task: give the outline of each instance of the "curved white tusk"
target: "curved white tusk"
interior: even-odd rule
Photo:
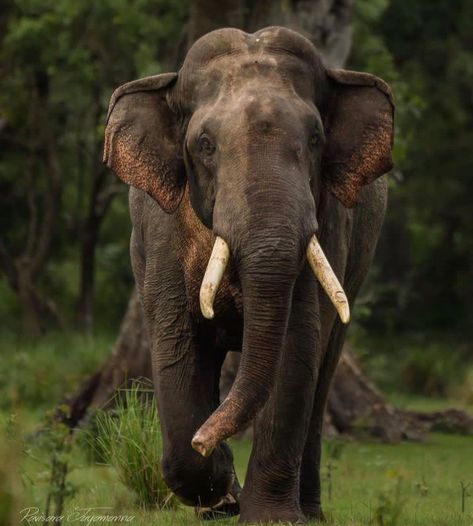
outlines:
[[[200,290],[200,306],[203,316],[208,319],[212,319],[214,316],[213,303],[229,260],[230,252],[229,246],[222,238],[217,236],[213,248],[203,279]]]
[[[322,286],[338,313],[342,322],[346,325],[350,320],[350,310],[348,301],[344,291],[339,281],[329,263],[315,235],[310,240],[307,250],[307,257],[310,265],[316,277]]]

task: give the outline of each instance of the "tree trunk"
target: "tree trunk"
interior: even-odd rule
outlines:
[[[93,216],[87,219],[82,236],[81,244],[80,265],[80,295],[77,307],[77,322],[78,328],[85,332],[91,332],[93,328],[94,316],[95,276],[95,252],[97,243],[99,226]]]
[[[95,141],[89,150],[84,149],[81,156],[90,159],[92,171],[92,185],[90,191],[87,213],[82,223],[80,230],[81,241],[80,248],[80,273],[79,300],[77,304],[77,327],[85,332],[92,332],[94,323],[95,285],[96,257],[96,250],[99,239],[100,230],[113,199],[121,187],[111,175],[108,169],[101,163],[102,153],[102,146],[101,141]],[[97,102],[93,112],[95,128],[99,127],[103,118],[103,112],[100,102],[104,96],[97,85],[94,90],[95,96]],[[84,171],[88,168],[82,160]]]
[[[14,148],[23,154],[26,189],[27,217],[27,229],[22,249],[18,251],[9,245],[7,233],[0,235],[0,267],[5,273],[8,284],[18,296],[21,313],[23,333],[34,338],[45,329],[52,320],[58,327],[63,327],[63,323],[52,301],[40,296],[38,281],[50,255],[52,242],[59,222],[62,194],[62,173],[59,158],[59,146],[51,128],[45,125],[50,107],[49,78],[47,72],[39,70],[31,77],[29,119],[30,127],[28,135],[24,140],[12,140],[3,134],[4,122],[0,126],[0,149]],[[40,150],[43,155],[37,155]]]
[[[115,392],[120,388],[127,388],[133,381],[142,380],[150,380],[151,376],[151,361],[146,329],[144,325],[144,318],[137,292],[134,290],[130,298],[126,313],[123,319],[118,337],[112,352],[99,369],[84,382],[76,395],[68,401],[69,410],[65,419],[69,425],[75,426],[87,417],[94,409],[107,407],[112,403]]]
[[[414,418],[410,418],[409,413],[400,410],[390,405],[376,387],[371,383],[358,364],[350,347],[346,344],[332,382],[332,386],[328,399],[325,424],[326,432],[376,436],[386,442],[398,442],[403,439],[419,440],[426,431],[426,427],[421,422]]]
[[[80,266],[80,285],[79,300],[77,306],[77,323],[79,328],[85,332],[89,332],[93,331],[94,317],[95,286],[96,252],[97,245],[99,238],[100,230],[114,196],[120,191],[121,186],[108,182],[108,173],[105,167],[100,167],[95,175],[93,187],[91,191],[88,214],[83,224],[81,235]]]
[[[198,38],[209,31],[224,26],[238,27],[251,31],[270,25],[283,25],[301,32],[315,43],[323,54],[327,67],[342,67],[348,58],[351,44],[351,19],[354,0],[304,0],[282,1],[258,0],[254,1],[232,0],[194,0],[183,45],[179,46],[177,62],[181,62],[188,47]],[[425,415],[403,412],[389,405],[381,394],[362,372],[351,352],[345,347],[339,366],[334,377],[327,410],[325,430],[328,434],[362,431],[393,443],[404,438],[417,439],[426,430],[434,425]],[[108,404],[114,392],[119,386],[136,378],[151,378],[151,366],[148,345],[141,308],[135,291],[133,291],[113,353],[100,369],[85,382],[79,392],[70,402],[71,414],[68,422],[74,426],[87,415],[88,410]],[[222,395],[227,393],[235,377],[239,362],[239,354],[229,352],[223,367],[221,385]],[[459,427],[473,432],[472,420],[460,418],[462,423]],[[456,415],[451,416],[449,422],[456,422]]]

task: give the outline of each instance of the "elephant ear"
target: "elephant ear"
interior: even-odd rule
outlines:
[[[185,170],[183,161],[178,118],[168,104],[166,95],[169,89],[175,82],[178,74],[168,73],[145,78],[127,83],[116,89],[111,98],[108,113],[105,133],[104,162],[115,172],[118,177],[128,184],[144,191],[154,198],[166,213],[172,213],[180,203],[185,188]]]
[[[391,169],[393,165],[391,156],[394,132],[394,104],[389,86],[382,80],[372,75],[344,70],[327,70],[331,89],[324,126],[326,135],[326,141],[322,161],[324,184],[341,202],[345,206],[351,208],[357,203],[357,198],[362,186],[368,184]]]

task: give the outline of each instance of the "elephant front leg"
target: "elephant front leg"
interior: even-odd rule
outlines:
[[[310,273],[304,271],[298,279],[294,290],[291,313],[288,326],[286,339],[272,395],[256,420],[254,441],[245,483],[240,500],[240,521],[251,523],[278,521],[293,522],[305,520],[299,499],[299,480],[302,456],[310,421],[318,368],[318,355],[317,350],[319,330],[317,297],[314,280]]]
[[[185,504],[198,507],[212,507],[217,505],[233,490],[235,481],[232,452],[224,442],[207,458],[203,457],[190,446],[193,435],[219,404],[219,379],[224,353],[216,347],[214,333],[210,326],[203,324],[196,324],[186,310],[185,299],[179,293],[172,296],[162,293],[153,295],[152,311],[145,297],[144,305],[148,324],[151,329],[153,378],[158,406],[163,444],[162,472],[167,485]],[[167,299],[157,305],[155,297]]]
[[[345,338],[347,326],[342,324],[337,318],[334,325],[319,374],[319,378],[316,390],[310,426],[305,447],[301,466],[300,483],[300,505],[303,512],[308,519],[323,521],[324,517],[321,502],[321,479],[320,475],[322,438],[322,430],[326,403],[333,375],[337,366]]]

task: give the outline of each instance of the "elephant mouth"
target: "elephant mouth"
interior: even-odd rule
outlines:
[[[338,279],[329,263],[315,234],[310,239],[306,253],[307,259],[312,270],[338,313],[341,320],[345,325],[350,321],[350,310],[348,301],[345,293]],[[230,249],[225,240],[218,236],[215,240],[213,248],[200,290],[200,306],[203,316],[208,319],[214,319],[214,314],[213,304],[229,260],[230,256]]]

